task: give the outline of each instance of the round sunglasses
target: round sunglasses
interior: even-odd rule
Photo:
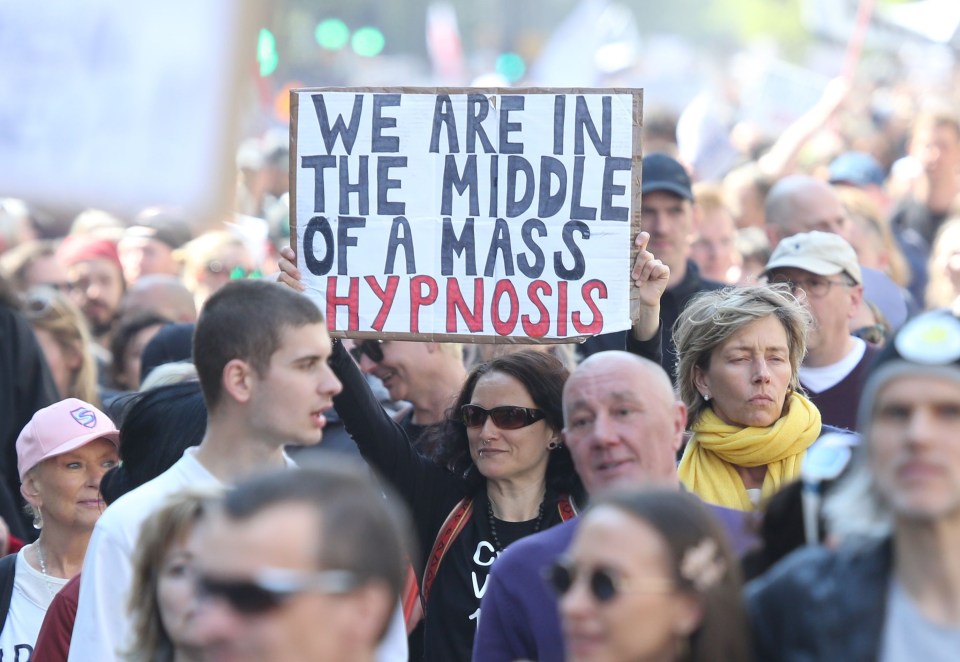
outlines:
[[[489,417],[498,428],[505,430],[513,430],[525,427],[545,418],[545,414],[541,410],[517,406],[500,406],[488,410],[473,404],[466,404],[461,407],[461,418],[464,425],[469,428],[482,426]]]
[[[630,591],[649,593],[670,593],[674,587],[673,582],[665,578],[648,578],[631,582],[627,585],[615,570],[602,567],[594,567],[586,577],[590,593],[598,603],[607,603],[613,601],[622,593]],[[581,570],[570,560],[560,560],[544,568],[544,579],[558,597],[563,597],[577,583]]]

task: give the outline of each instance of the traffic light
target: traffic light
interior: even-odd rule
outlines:
[[[351,46],[355,53],[363,57],[373,57],[379,54],[384,49],[385,43],[385,38],[382,32],[377,28],[370,26],[364,26],[355,31],[351,40]]]
[[[348,27],[342,20],[334,18],[322,20],[316,27],[315,32],[315,38],[318,44],[323,48],[329,50],[340,50],[350,41],[350,32]]]
[[[257,59],[262,77],[270,76],[276,69],[279,61],[279,57],[276,48],[276,41],[274,36],[270,30],[264,28],[260,30],[259,35],[257,49]]]

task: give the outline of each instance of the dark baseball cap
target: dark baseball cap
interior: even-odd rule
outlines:
[[[676,160],[666,154],[660,153],[651,153],[642,158],[642,183],[641,190],[642,194],[660,191],[667,191],[690,201],[694,199],[690,178],[683,166]]]

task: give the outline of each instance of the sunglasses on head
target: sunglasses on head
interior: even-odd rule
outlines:
[[[198,577],[198,588],[200,595],[205,598],[223,599],[237,614],[254,615],[266,613],[275,609],[294,596],[307,592],[316,592],[326,594],[340,594],[349,592],[358,586],[359,582],[354,574],[347,571],[327,571],[316,573],[301,573],[287,570],[267,568],[257,572],[253,578],[240,580],[228,580],[205,576]]]
[[[461,416],[463,424],[467,427],[481,427],[489,417],[498,428],[508,430],[523,428],[545,418],[545,414],[541,410],[516,406],[501,406],[488,410],[473,404],[469,404],[461,406]]]
[[[372,361],[376,363],[380,363],[384,360],[384,356],[382,346],[383,340],[370,339],[372,340],[364,340],[356,344],[349,350],[355,361],[360,362],[362,356],[366,356]]]
[[[606,603],[612,601],[621,593],[625,592],[625,587],[619,575],[612,569],[597,567],[592,570],[586,578],[591,595],[599,603]],[[577,581],[580,571],[573,562],[560,560],[544,569],[544,578],[558,597],[563,597],[573,586]],[[669,580],[661,578],[648,578],[643,580],[641,590],[650,593],[669,593],[673,588],[673,584]]]

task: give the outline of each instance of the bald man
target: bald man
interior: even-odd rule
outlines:
[[[835,233],[850,242],[851,222],[835,190],[828,184],[807,175],[792,175],[779,180],[770,190],[766,198],[765,209],[766,230],[771,248],[775,248],[783,238],[804,232],[817,231]]]

